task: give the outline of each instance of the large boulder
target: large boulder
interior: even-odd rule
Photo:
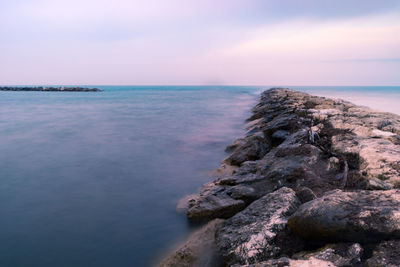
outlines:
[[[340,190],[334,190],[321,197],[302,205],[291,217],[287,224],[294,233],[306,239],[329,241],[336,241],[359,242],[363,243],[379,241],[383,239],[396,238],[400,238],[400,190],[372,191],[365,190],[353,192],[344,192]]]
[[[192,267],[215,266],[221,266],[222,260],[220,256],[217,251],[215,243],[215,231],[224,221],[220,219],[217,219],[210,222],[194,233],[193,233],[185,243],[161,262],[160,267]]]
[[[226,221],[221,228],[217,230],[216,238],[218,247],[228,265],[236,263],[245,264],[249,264],[265,260],[278,255],[281,250],[278,245],[274,243],[277,234],[285,229],[288,217],[295,212],[301,203],[296,196],[296,193],[291,189],[284,187],[255,201],[244,210]]]
[[[400,240],[392,240],[388,241],[385,241],[381,243],[374,249],[372,257],[367,260],[365,266],[370,267],[396,267],[400,266],[400,255],[399,251],[400,247]]]

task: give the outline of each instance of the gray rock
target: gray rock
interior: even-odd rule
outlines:
[[[368,180],[367,189],[370,190],[388,190],[393,189],[393,185],[389,183],[387,183],[379,179],[376,178],[372,178]]]
[[[313,252],[304,252],[298,253],[292,256],[293,259],[302,260],[308,260],[315,259],[322,260],[327,262],[331,262],[333,266],[353,266],[361,264],[361,258],[363,253],[363,249],[359,243],[351,244],[346,244],[340,243],[338,244],[330,244]]]
[[[272,134],[271,139],[274,141],[272,142],[281,143],[284,141],[290,136],[290,132],[283,130],[278,130]]]
[[[192,221],[205,221],[217,218],[228,218],[245,208],[246,204],[244,200],[236,199],[232,198],[228,193],[231,187],[221,186],[211,182],[203,186],[198,194],[189,195],[183,198],[178,202],[177,209],[180,212],[186,213],[187,218]],[[241,190],[242,194],[246,196],[244,190]],[[239,196],[239,193],[235,194]]]
[[[243,174],[236,174],[232,176],[223,177],[219,179],[216,180],[216,184],[221,185],[232,185],[230,186],[241,184],[250,184],[265,179],[265,177],[256,174],[250,173],[246,173],[248,174],[241,173]]]
[[[283,257],[278,259],[273,259],[254,264],[246,265],[242,265],[242,267],[282,267],[286,266],[291,267],[336,267],[361,266],[361,259],[363,251],[362,247],[358,244],[341,244],[331,244],[312,252],[308,252],[306,251],[293,255],[292,258]]]
[[[239,142],[237,146],[234,149],[231,155],[226,158],[225,160],[228,164],[240,166],[243,163],[247,161],[252,161],[260,159],[267,153],[270,151],[270,147],[266,140],[263,137],[256,135],[246,137],[244,141]]]
[[[241,166],[236,170],[235,169],[235,174],[240,175],[246,175],[250,173],[256,173],[257,171],[257,161],[245,161],[247,162],[243,162]]]
[[[365,266],[368,267],[396,267],[400,266],[400,255],[399,251],[400,247],[400,240],[391,240],[389,241],[385,241],[381,243],[374,249],[372,257],[367,260]]]
[[[191,220],[208,220],[214,218],[230,218],[220,232],[219,247],[223,252],[228,264],[249,264],[263,259],[265,266],[279,266],[285,262],[293,266],[333,266],[339,263],[333,260],[312,257],[299,259],[278,258],[284,256],[290,256],[304,247],[304,241],[299,237],[326,242],[379,242],[383,239],[400,238],[399,192],[390,188],[400,187],[400,116],[388,113],[376,112],[364,107],[360,107],[346,101],[313,96],[292,90],[276,88],[262,92],[259,103],[252,109],[253,113],[246,127],[248,136],[239,139],[227,148],[231,153],[214,174],[214,181],[202,187],[197,194],[188,197],[179,204]],[[296,236],[287,228],[281,232],[284,223],[272,224],[270,216],[280,218],[278,206],[287,207],[287,194],[280,194],[285,197],[266,203],[265,198],[272,197],[270,193],[283,187],[296,189],[298,201],[304,203],[296,214],[291,217],[289,224]],[[326,193],[339,188],[348,192],[336,191]],[[310,132],[314,133],[314,138],[310,140]],[[302,248],[294,249],[296,243]],[[272,255],[278,259],[267,259]],[[261,242],[253,242],[258,237]],[[262,247],[257,247],[258,243],[262,243]],[[361,189],[369,191],[356,191]]]
[[[300,203],[292,189],[286,188],[282,188],[265,196],[254,202],[241,212],[226,221],[221,228],[217,230],[216,238],[218,247],[228,265],[233,263],[248,264],[253,263],[268,259],[279,254],[280,249],[274,242],[276,235],[286,228],[287,218],[297,209]]]
[[[344,192],[340,190],[334,190],[321,197],[302,205],[289,219],[288,225],[294,233],[306,239],[316,240],[331,241],[359,242],[362,243],[378,241],[390,238],[400,238],[400,190]]]
[[[206,225],[192,234],[186,242],[178,248],[159,264],[160,267],[177,267],[175,266],[186,267],[221,266],[222,261],[215,244],[215,232],[218,227],[222,225],[223,220],[217,219],[210,222]]]
[[[227,193],[231,198],[246,201],[244,202],[249,203],[253,201],[259,197],[259,196],[256,191],[253,187],[240,185],[237,185],[232,187],[227,190]]]
[[[192,199],[192,201],[186,214],[188,219],[192,221],[200,221],[209,220],[215,218],[228,218],[232,216],[238,212],[244,209],[246,205],[245,201],[231,198],[230,196],[224,194],[214,195],[211,194],[203,198],[200,198],[196,200]]]
[[[231,144],[226,147],[225,151],[227,152],[231,152],[233,151],[238,147],[245,144],[246,140],[243,138],[239,138],[237,139]]]
[[[313,191],[310,188],[306,187],[302,187],[296,190],[296,195],[299,199],[302,202],[300,203],[305,203],[313,200],[317,198]]]

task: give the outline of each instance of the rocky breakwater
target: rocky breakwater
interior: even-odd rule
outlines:
[[[24,87],[20,86],[22,87],[0,87],[0,91],[35,91],[54,92],[98,92],[103,91],[97,88],[93,88],[75,87],[45,87],[41,86],[37,87]]]
[[[190,221],[201,222],[210,221],[183,246],[165,260],[161,266],[400,266],[400,155],[400,117],[394,114],[377,112],[365,107],[358,106],[346,101],[314,96],[288,89],[271,89],[262,93],[259,103],[252,110],[253,114],[248,120],[246,136],[237,140],[227,148],[230,153],[217,170],[213,181],[203,186],[198,193],[184,198],[178,205],[179,210],[184,211]],[[206,240],[201,248],[195,240]]]

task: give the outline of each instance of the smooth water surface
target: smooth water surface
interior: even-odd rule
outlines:
[[[244,134],[244,121],[261,90],[269,87],[153,87],[104,87],[104,92],[97,93],[37,92],[0,92],[0,267],[34,266],[48,267],[61,266],[87,267],[94,266],[151,266],[176,243],[184,239],[191,230],[184,216],[176,213],[175,206],[179,198],[196,191],[200,185],[209,181],[209,172],[217,167],[225,156],[224,149],[226,145]],[[347,98],[353,96],[358,104],[366,104],[372,93],[372,105],[382,104],[375,108],[394,112],[398,110],[400,88],[293,87],[314,94]]]
[[[106,91],[100,93],[54,92],[0,92],[0,266],[14,267],[21,266],[146,266],[154,264],[168,248],[186,236],[190,229],[184,216],[176,213],[175,208],[179,198],[196,191],[198,187],[209,180],[209,171],[214,170],[225,156],[224,151],[225,146],[243,134],[244,121],[256,99],[260,88],[244,87],[100,87]]]

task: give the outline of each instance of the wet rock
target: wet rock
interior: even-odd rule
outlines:
[[[269,145],[263,137],[256,135],[252,136],[248,136],[243,143],[239,143],[230,156],[228,156],[225,160],[228,164],[240,166],[244,162],[257,160],[263,157],[270,149]]]
[[[193,233],[185,243],[165,259],[162,262],[159,266],[162,267],[173,267],[177,266],[184,267],[192,267],[215,266],[221,266],[222,262],[221,257],[218,253],[215,243],[215,232],[218,227],[222,225],[223,220],[217,219],[210,222],[194,233]]]
[[[233,198],[228,195],[224,188],[220,188],[216,186],[204,191],[198,195],[193,196],[192,198],[188,200],[188,208],[186,214],[188,219],[192,221],[200,221],[209,220],[215,218],[228,218],[232,216],[238,212],[244,209],[246,205],[244,200],[236,199]]]
[[[268,259],[279,254],[280,249],[274,242],[276,235],[286,227],[287,218],[297,209],[300,203],[292,189],[286,188],[282,188],[265,196],[254,202],[241,212],[226,221],[217,231],[216,238],[218,247],[227,263],[230,264],[239,263],[244,264],[253,263]]]
[[[370,191],[344,192],[340,190],[334,190],[321,197],[302,205],[289,219],[288,225],[294,233],[306,239],[314,240],[333,241],[358,242],[362,243],[379,241],[383,239],[394,238],[400,238],[400,190]]]
[[[231,187],[227,191],[227,193],[231,198],[245,201],[246,203],[250,203],[259,197],[256,191],[253,187],[240,185],[239,185]]]
[[[205,221],[217,218],[229,218],[246,207],[245,201],[240,199],[235,199],[230,196],[229,190],[234,191],[231,187],[221,186],[212,182],[202,186],[198,194],[189,195],[183,198],[178,202],[177,209],[178,212],[186,213],[187,218],[192,221]],[[241,192],[242,196],[250,197],[245,192],[243,188],[241,191],[238,188],[236,190]],[[236,197],[241,193],[237,192]]]
[[[231,144],[226,147],[225,151],[227,152],[231,152],[233,151],[240,146],[245,144],[246,140],[244,138],[241,138],[237,139]]]
[[[385,241],[381,243],[377,246],[373,252],[373,253],[372,257],[367,260],[365,266],[368,267],[396,267],[400,266],[400,255],[399,251],[400,247],[400,240],[392,240],[388,241]]]

